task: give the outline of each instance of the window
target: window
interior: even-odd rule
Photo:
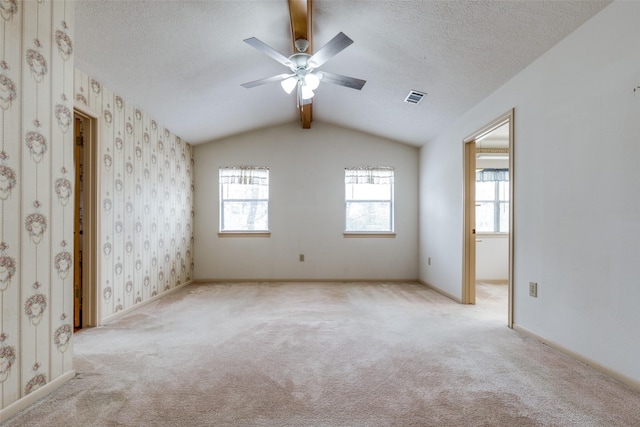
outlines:
[[[394,186],[394,169],[387,167],[364,167],[360,168],[345,168],[345,207],[346,215],[345,232],[393,232],[394,228],[393,202]]]
[[[476,232],[509,232],[509,173],[508,169],[484,169],[476,171]]]
[[[247,232],[260,231],[264,232],[269,230],[268,206],[269,202],[269,171],[266,167],[227,167],[219,169],[220,195],[220,232]]]

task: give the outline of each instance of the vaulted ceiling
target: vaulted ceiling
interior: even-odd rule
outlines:
[[[418,146],[436,136],[445,126],[490,94],[607,5],[611,1],[400,1],[312,0],[312,32],[314,49],[318,49],[342,31],[355,42],[323,65],[323,70],[367,80],[361,91],[325,83],[320,84],[313,101],[313,120],[330,123]],[[254,36],[286,56],[293,53],[288,0],[232,1],[151,0],[133,1],[75,1],[75,65],[135,104],[188,142],[199,144],[235,134],[288,122],[300,121],[295,94],[287,95],[277,83],[246,89],[242,83],[287,72],[287,68],[242,41]],[[411,90],[426,92],[427,96],[416,106],[403,100]]]

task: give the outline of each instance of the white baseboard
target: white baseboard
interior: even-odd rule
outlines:
[[[461,299],[443,290],[427,282],[420,280],[418,280],[419,283],[440,294],[459,303],[463,303]]]
[[[74,377],[76,373],[74,369],[59,376],[38,389],[14,402],[5,408],[0,410],[0,423],[2,423],[20,412],[57,389]]]
[[[588,365],[601,372],[627,385],[636,390],[640,391],[640,381],[635,380],[625,375],[604,366],[599,363],[581,355],[559,344],[544,338],[518,325],[514,324],[513,329],[540,342],[561,352],[570,357]]]
[[[415,283],[419,281],[415,278],[411,279],[382,279],[378,278],[374,279],[350,279],[324,278],[296,278],[274,279],[260,279],[256,278],[244,279],[233,278],[231,279],[210,278],[206,279],[194,279],[193,284],[205,284],[210,283],[214,284],[223,283],[257,283],[261,282],[270,283],[282,282],[286,283],[293,282],[301,282],[316,283],[320,282],[331,283],[355,283],[364,282],[387,283]]]
[[[100,320],[99,326],[107,324],[117,319],[150,303],[157,300],[178,290],[185,286],[193,283],[193,280],[190,280],[179,285],[169,290],[149,298],[123,310],[108,316]]]

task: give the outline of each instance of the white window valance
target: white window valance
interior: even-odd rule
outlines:
[[[366,167],[345,168],[345,184],[392,184],[394,177],[394,168],[381,166],[373,167],[366,166]]]
[[[234,184],[257,185],[268,185],[269,170],[267,167],[247,166],[234,166],[230,167],[226,167],[220,168],[220,184]]]

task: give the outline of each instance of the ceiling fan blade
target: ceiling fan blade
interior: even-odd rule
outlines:
[[[341,32],[332,39],[309,58],[309,64],[314,68],[318,68],[331,58],[353,43],[353,40]]]
[[[253,81],[241,84],[241,85],[247,89],[266,84],[282,81],[290,77],[295,76],[295,74],[280,74],[275,76],[274,76]]]
[[[320,81],[347,87],[358,90],[361,90],[367,81],[359,79],[334,73],[323,71],[321,71],[316,73],[322,76]]]
[[[291,65],[291,61],[286,57],[277,51],[255,37],[251,37],[244,40],[243,41],[248,44],[265,54],[269,56],[287,67]]]

